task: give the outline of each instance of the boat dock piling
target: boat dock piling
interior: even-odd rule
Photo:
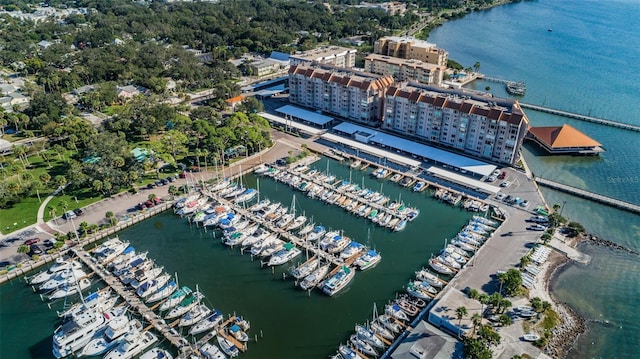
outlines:
[[[535,181],[539,184],[563,192],[580,197],[597,202],[634,213],[640,213],[640,206],[632,203],[626,202],[602,195],[577,188],[539,177],[535,177]]]
[[[163,319],[143,303],[137,295],[124,285],[121,281],[108,271],[99,267],[95,262],[91,260],[89,253],[81,248],[76,247],[71,249],[71,252],[75,254],[77,258],[92,270],[111,288],[133,308],[146,320],[175,347],[184,352],[192,350],[188,343],[183,337],[176,333],[171,331],[171,327],[166,324]]]

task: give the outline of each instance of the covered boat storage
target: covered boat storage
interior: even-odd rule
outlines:
[[[415,158],[423,160],[430,160],[446,168],[452,168],[464,173],[468,173],[476,177],[481,177],[490,175],[497,167],[497,166],[475,159],[436,148],[399,137],[361,126],[346,122],[343,122],[333,128],[335,132],[346,135],[360,142],[376,145],[385,148],[389,148],[394,150],[399,153],[403,152],[410,155]],[[472,186],[475,188],[480,186]]]
[[[336,120],[332,117],[326,116],[320,113],[303,109],[301,108],[290,105],[285,105],[275,110],[279,113],[287,117],[301,121],[306,124],[314,126],[325,129],[332,124]]]
[[[497,194],[500,190],[500,188],[485,182],[470,178],[466,176],[437,167],[433,166],[427,169],[427,173],[434,176],[446,181],[452,182],[466,187],[474,189],[477,191],[487,193],[491,195]]]
[[[321,136],[321,138],[333,143],[344,145],[376,157],[385,158],[393,162],[413,168],[419,167],[422,163],[409,157],[402,156],[390,151],[383,150],[374,146],[369,145],[340,136],[333,134],[326,133]]]
[[[299,131],[304,132],[313,136],[320,134],[326,131],[326,130],[313,127],[294,121],[278,116],[273,115],[265,112],[261,112],[257,114],[266,119],[271,123],[279,127],[283,127],[294,128]]]

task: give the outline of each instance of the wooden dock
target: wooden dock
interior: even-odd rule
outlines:
[[[178,334],[158,315],[145,305],[141,299],[137,296],[132,288],[126,286],[117,278],[111,273],[97,265],[92,259],[89,253],[81,248],[75,247],[71,249],[75,256],[94,272],[111,288],[121,297],[125,300],[127,304],[140,314],[144,320],[149,322],[150,326],[152,326],[170,343],[179,350],[184,353],[193,351],[186,340]]]
[[[538,184],[570,194],[597,202],[634,213],[639,214],[640,212],[640,206],[638,205],[612,198],[577,188],[539,177],[536,177],[535,180]]]
[[[224,328],[231,323],[236,322],[236,316],[231,316],[231,317],[200,339],[195,345],[198,348],[218,335],[220,335],[227,339],[235,345],[240,350],[244,352],[248,348],[244,344],[240,342],[235,338],[224,333]]]
[[[560,116],[599,124],[622,129],[638,132],[640,132],[640,126],[624,123],[609,120],[570,112],[532,104],[524,103],[520,102],[521,107],[524,108]]]

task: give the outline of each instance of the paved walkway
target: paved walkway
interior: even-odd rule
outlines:
[[[41,204],[38,210],[37,215],[37,220],[36,224],[40,224],[44,223],[44,212],[49,202],[61,191],[65,188],[66,188],[66,184],[64,187],[62,186],[59,187],[44,200]]]

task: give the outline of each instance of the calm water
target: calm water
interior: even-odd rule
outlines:
[[[332,299],[316,291],[309,298],[306,293],[296,289],[292,280],[282,280],[282,273],[287,268],[278,268],[273,275],[270,269],[261,269],[258,260],[251,262],[249,255],[242,256],[238,250],[231,250],[213,238],[213,232],[191,227],[185,220],[168,213],[156,217],[122,232],[120,237],[131,242],[137,249],[149,251],[149,257],[153,258],[169,272],[178,272],[180,284],[194,286],[198,284],[207,297],[208,304],[226,313],[235,312],[248,318],[252,323],[251,335],[265,335],[257,343],[249,342],[249,350],[242,358],[324,358],[334,352],[340,342],[346,342],[356,323],[367,321],[371,314],[374,301],[380,309],[386,301],[394,297],[416,270],[425,265],[430,254],[442,248],[444,238],[453,236],[470,217],[468,213],[442,204],[429,198],[427,193],[415,194],[389,182],[382,183],[359,171],[353,171],[351,179],[361,184],[363,176],[367,187],[384,192],[394,198],[401,197],[408,204],[419,206],[422,214],[401,233],[392,233],[372,226],[369,221],[348,214],[338,207],[322,204],[269,179],[261,179],[260,184],[262,195],[290,206],[295,192],[298,213],[303,211],[317,222],[334,229],[343,229],[345,234],[363,243],[367,243],[367,233],[370,228],[369,243],[383,254],[383,261],[371,271],[357,273],[352,285]],[[51,336],[56,316],[23,283],[13,282],[0,288],[0,358],[50,358]],[[331,161],[330,171],[342,178],[349,179],[349,167]],[[247,176],[244,183],[255,187],[256,177]],[[326,170],[326,159],[316,163],[317,168]],[[14,318],[24,319],[18,323]]]
[[[502,6],[448,23],[432,32],[429,40],[448,50],[451,58],[468,67],[478,61],[482,64],[480,71],[490,76],[527,82],[527,92],[522,101],[633,124],[640,125],[640,72],[637,67],[640,62],[640,3],[635,0],[625,1],[542,0]],[[595,259],[587,266],[572,266],[561,275],[553,289],[559,299],[571,304],[589,319],[607,321],[612,325],[593,325],[591,331],[580,339],[577,347],[569,357],[626,358],[636,357],[640,347],[640,313],[637,309],[636,295],[640,292],[640,279],[637,275],[638,258],[600,248],[587,248]],[[527,111],[533,126],[557,125],[566,122],[602,143],[607,152],[598,158],[562,157],[543,156],[533,147],[525,146],[524,156],[536,175],[634,203],[640,204],[640,134],[535,112]],[[584,224],[589,231],[635,249],[640,249],[640,216],[617,210],[542,187],[547,203],[566,203],[562,214]],[[482,91],[487,85],[496,96],[508,96],[501,84],[482,82],[472,85]]]

